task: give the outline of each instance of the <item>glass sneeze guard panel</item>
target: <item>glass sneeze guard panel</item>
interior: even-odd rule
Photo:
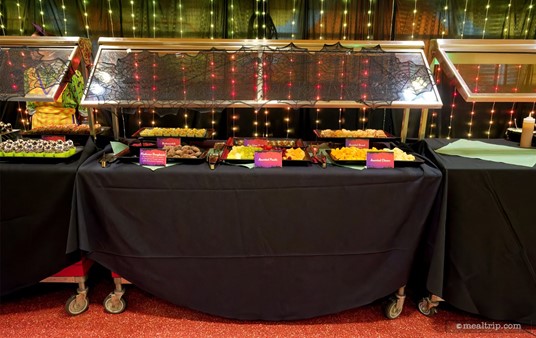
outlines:
[[[193,49],[187,46],[188,42],[176,39],[108,39],[99,39],[99,50],[82,104],[90,106],[155,107],[208,107],[247,106],[252,107],[281,106],[310,107],[315,106],[354,107],[435,108],[442,105],[422,49],[417,46],[405,47],[399,44],[377,43],[362,46],[350,41],[344,47],[340,43],[312,45],[310,41],[301,46],[299,41],[278,41],[276,46],[271,42],[261,45],[257,42],[221,40],[197,41]]]

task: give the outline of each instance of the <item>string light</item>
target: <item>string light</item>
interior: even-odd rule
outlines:
[[[448,0],[445,0],[445,4],[443,8],[444,12],[444,17],[442,21],[443,21],[443,27],[442,31],[441,36],[443,39],[446,33],[447,22],[448,12]]]
[[[179,23],[180,37],[183,38],[183,10],[182,0],[179,0]]]
[[[111,0],[108,0],[108,13],[110,24],[112,37],[114,37],[114,30],[113,13],[111,4]],[[131,5],[133,6],[133,1],[131,1]]]
[[[85,0],[82,2],[83,6],[84,14],[83,12],[84,18],[84,20],[87,37],[90,38],[90,34],[88,20],[87,3],[87,1]],[[21,33],[22,35],[22,32]]]
[[[451,137],[452,127],[452,123],[454,115],[454,112],[456,105],[455,101],[456,103],[457,92],[455,87],[454,86],[453,96],[450,113],[449,120],[447,139],[450,139]]]
[[[213,40],[214,38],[214,1],[212,0],[210,0],[210,39]]]
[[[295,39],[296,18],[297,11],[296,10],[296,0],[293,0],[292,18],[291,27],[291,39]]]
[[[153,38],[156,38],[156,1],[154,0],[152,1],[153,9]]]
[[[139,70],[138,55],[136,52],[134,55],[134,76],[135,84],[136,98],[138,102],[141,101],[140,92],[140,79]]]
[[[461,39],[463,39],[464,35],[465,26],[466,22],[467,11],[468,5],[468,0],[466,0],[465,3],[463,18],[462,23],[461,35]]]
[[[289,135],[291,131],[290,128],[290,107],[287,107],[287,114],[285,119],[286,125],[286,138],[289,138]]]
[[[238,129],[238,127],[236,125],[236,121],[238,118],[238,117],[235,112],[235,108],[233,108],[232,111],[232,133],[233,137],[236,137],[236,132]]]
[[[509,34],[508,33],[510,25],[510,16],[511,12],[512,0],[510,0],[508,6],[507,14],[505,18],[505,23],[504,36],[505,40]]]
[[[253,121],[254,127],[254,136],[257,137],[258,135],[258,110],[256,109],[254,109],[254,123]]]
[[[269,135],[269,121],[268,117],[269,113],[268,109],[265,108],[264,112],[265,116],[265,124],[264,122],[265,128],[265,137],[268,137]]]
[[[152,71],[153,69],[152,82],[152,88],[151,86],[152,93],[152,97],[153,101],[156,101],[157,85],[156,87],[157,79],[157,70],[156,55],[154,54],[153,53]]]
[[[531,13],[533,6],[533,0],[531,0],[529,5],[528,10],[527,18],[525,27],[526,27],[524,34],[524,39],[527,39],[527,37],[529,30],[531,17]]]
[[[235,25],[234,2],[235,1],[231,0],[230,6],[231,10],[231,39],[234,39],[235,27],[236,27]]]
[[[5,26],[3,20],[3,16],[4,16],[2,12],[0,10],[0,27],[2,30],[3,35],[7,35],[5,33]]]
[[[131,11],[132,25],[132,29],[133,37],[136,37],[136,32],[135,19],[134,2],[133,0],[130,1],[131,7]],[[112,28],[113,30],[113,25]],[[110,0],[109,1],[110,3]]]
[[[155,109],[151,109],[152,118],[151,125],[154,126],[155,126],[156,122],[155,121]]]
[[[184,108],[184,128],[188,128],[188,115],[187,110],[188,109]]]
[[[434,129],[436,125],[435,121],[437,116],[437,112],[435,111],[433,111],[432,114],[430,127],[430,131],[429,138],[431,138],[435,137],[434,130]]]
[[[344,4],[344,10],[342,13],[342,39],[345,40],[348,38],[348,0],[342,0],[342,1]]]
[[[501,71],[501,65],[497,63],[495,71],[495,74],[497,74],[495,78],[494,90],[495,94],[499,92],[499,83]],[[488,130],[487,135],[488,133],[488,138],[490,138],[491,132],[492,127],[494,123],[494,119],[495,107],[496,103],[494,101],[493,103],[490,112],[490,118]]]
[[[362,128],[364,131],[366,124],[367,120],[366,113],[367,110],[365,106],[363,109],[362,107],[362,118],[361,120],[362,124]]]
[[[65,0],[62,0],[62,6],[61,6],[63,14],[64,30],[64,36],[66,36],[68,35],[67,28],[67,22],[66,11],[66,7],[64,1]]]
[[[292,99],[293,80],[293,74],[292,69],[294,69],[293,62],[294,64],[294,59],[291,55],[290,61],[289,59],[291,65],[289,68],[289,73],[288,71],[289,78],[287,87],[288,87],[287,95],[287,99],[290,100]]]
[[[44,14],[42,3],[42,0],[39,0],[40,12],[41,19],[42,23],[42,28],[44,32],[46,31],[46,27],[45,23]]]
[[[260,0],[256,0],[257,4],[256,3],[255,14],[255,20],[256,20],[254,25],[256,37],[254,38],[257,40],[259,39],[258,30],[259,32],[258,27],[260,22],[259,18],[260,14],[258,2],[260,2]]]
[[[213,107],[211,110],[211,120],[212,136],[213,139],[216,134],[215,127],[216,122],[215,119],[215,110]]]
[[[372,33],[372,6],[373,0],[369,0],[369,9],[367,12],[368,21],[367,24],[367,39],[372,39],[373,34]]]
[[[482,35],[482,39],[484,39],[486,31],[486,28],[488,20],[488,16],[490,5],[490,0],[488,0],[486,7],[484,23]]]
[[[324,23],[324,0],[320,0],[320,34],[319,39],[321,40],[323,39]]]
[[[340,130],[341,128],[342,130],[342,113],[343,109],[341,108],[339,108],[338,124]]]
[[[19,1],[18,0],[16,4],[18,17],[19,23],[19,30],[21,37],[23,34],[23,26],[24,26],[20,9],[20,5],[21,6]]]
[[[514,92],[517,93],[520,79],[521,79],[520,72],[521,74],[522,65],[517,65],[517,69],[516,84],[514,88],[513,89]],[[514,111],[515,105],[515,101],[512,105],[510,112],[510,116],[508,124],[510,128],[511,127],[513,123],[513,118],[515,110]]]
[[[138,115],[138,125],[140,128],[142,123],[141,116],[141,110],[139,107],[137,111]]]
[[[468,124],[469,126],[469,128],[467,136],[469,138],[473,137],[472,136],[472,128],[474,119],[475,111],[475,106],[476,102],[474,100],[472,103],[472,107],[470,113],[470,120]]]
[[[414,33],[416,25],[416,21],[417,7],[417,0],[415,0],[413,14],[412,30],[411,35],[411,39],[414,39]]]
[[[320,121],[319,117],[320,111],[319,107],[318,109],[317,107],[316,111],[315,128],[316,129],[318,130],[319,129]]]
[[[322,75],[320,71],[321,70],[320,66],[321,68],[322,61],[320,60],[317,62],[318,66],[317,79],[317,83],[315,87],[316,91],[316,99],[317,101],[320,100],[321,96],[321,83]]]
[[[267,5],[266,0],[262,0],[262,19],[263,25],[262,23],[263,33],[263,39],[266,39],[266,19]]]

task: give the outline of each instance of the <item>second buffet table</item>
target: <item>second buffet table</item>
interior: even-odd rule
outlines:
[[[89,252],[89,257],[121,275],[140,288],[176,304],[218,315],[232,318],[277,320],[306,318],[336,312],[370,303],[393,292],[406,283],[421,235],[426,227],[441,180],[441,172],[426,165],[409,168],[356,170],[338,167],[322,169],[318,166],[258,169],[221,165],[212,172],[207,165],[178,165],[153,171],[130,163],[114,163],[108,168],[101,168],[96,155],[80,167],[77,179],[77,197],[81,249]]]
[[[534,206],[534,195],[536,191],[536,167],[528,167],[455,156],[442,155],[432,152],[455,141],[443,139],[427,139],[426,143],[428,150],[427,156],[434,159],[443,172],[444,178],[444,196],[442,200],[442,215],[428,282],[429,291],[443,298],[449,303],[463,310],[497,320],[511,320],[526,323],[533,323],[536,319],[536,232]],[[505,145],[518,148],[518,144],[500,139],[482,141],[489,144]]]

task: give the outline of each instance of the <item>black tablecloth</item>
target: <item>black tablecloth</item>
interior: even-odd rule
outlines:
[[[442,209],[442,217],[432,260],[432,266],[428,281],[429,291],[444,298],[447,302],[462,310],[499,320],[511,320],[532,324],[536,324],[536,215],[535,211],[536,175],[536,167],[530,168],[456,156],[439,155],[432,151],[446,145],[455,140],[431,139],[426,141],[429,157],[434,159],[443,172],[444,178],[444,193]],[[517,144],[503,140],[480,140],[486,142],[517,147]]]
[[[68,241],[75,180],[77,169],[95,150],[91,140],[85,147],[81,154],[76,155],[74,159],[53,163],[56,159],[36,159],[29,163],[0,161],[0,296],[34,284],[66,267],[78,259],[77,243],[72,243],[68,251]]]
[[[359,171],[338,167],[322,169],[317,166],[258,169],[221,165],[212,172],[207,165],[179,165],[154,171],[130,163],[114,163],[110,168],[102,169],[94,158],[81,166],[77,177],[78,215],[81,249],[89,251],[89,257],[121,275],[142,289],[177,304],[221,316],[242,319],[284,320],[304,318],[331,313],[363,305],[390,294],[406,283],[417,246],[428,219],[441,179],[440,171],[427,166],[413,168],[383,169]]]

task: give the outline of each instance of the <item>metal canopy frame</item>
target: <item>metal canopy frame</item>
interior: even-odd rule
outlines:
[[[29,101],[54,102],[59,98],[69,81],[69,72],[77,69],[83,60],[80,43],[83,38],[77,37],[53,37],[51,36],[27,37],[4,36],[0,38],[0,55],[10,53],[17,50],[21,51],[34,50],[42,53],[43,63],[47,62],[47,53],[51,54],[56,51],[62,51],[69,56],[61,61],[65,63],[61,73],[55,75],[54,85],[49,88],[42,88],[44,95],[31,94],[27,93],[21,95],[20,88],[24,88],[25,84],[23,80],[28,69],[28,65],[21,63],[19,64],[10,62],[8,57],[2,58],[4,62],[0,66],[0,77],[7,81],[11,78],[12,84],[13,92],[0,93],[0,95],[4,101]],[[85,79],[87,79],[87,73],[85,69],[82,73]],[[39,67],[39,60],[35,60],[35,64]],[[13,76],[17,73],[23,76]]]
[[[438,39],[431,41],[431,56],[437,60],[442,70],[450,80],[454,80],[456,88],[466,102],[536,102],[536,40],[524,40],[470,39],[466,40]],[[488,87],[495,88],[491,91],[481,91],[477,83],[472,85],[472,81],[477,81],[476,78],[469,78],[469,72],[463,72],[462,67],[468,66],[479,66],[484,65],[498,67],[524,67],[523,75],[518,73],[518,77],[524,76],[524,81],[521,81],[521,85],[525,85],[526,91],[522,92],[514,90],[507,92],[498,91],[493,83],[488,83]],[[496,74],[496,78],[500,76],[507,76],[504,74]],[[517,83],[522,79],[516,79]]]
[[[117,108],[174,108],[178,107],[197,108],[217,108],[242,107],[259,108],[269,107],[332,108],[399,108],[404,109],[401,137],[405,142],[408,128],[410,109],[422,109],[419,139],[424,138],[428,109],[442,108],[442,102],[428,65],[424,51],[424,43],[419,41],[343,41],[279,40],[234,40],[176,39],[124,38],[99,38],[99,47],[81,105],[93,108],[109,108],[117,112]],[[255,100],[238,100],[228,99],[210,102],[205,100],[182,102],[178,99],[173,101],[155,99],[150,101],[118,99],[95,99],[97,95],[92,92],[92,82],[98,83],[96,77],[103,59],[110,60],[112,53],[127,55],[134,52],[138,53],[146,51],[154,53],[195,53],[216,49],[220,51],[233,52],[246,48],[250,52],[261,54],[277,48],[281,48],[292,44],[311,53],[318,52],[327,45],[333,45],[341,43],[344,48],[349,48],[354,51],[378,46],[386,53],[407,53],[419,59],[423,63],[418,65],[426,67],[426,81],[430,81],[431,87],[426,98],[415,101],[367,102],[345,100],[313,101],[295,101],[289,102],[283,98],[273,98],[266,101],[260,94]],[[117,114],[113,114],[114,131],[117,137],[118,125]],[[263,69],[259,69],[258,74],[262,74]]]

